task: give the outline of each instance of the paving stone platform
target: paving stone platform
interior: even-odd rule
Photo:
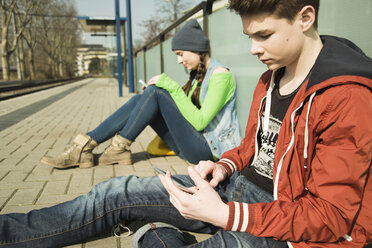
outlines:
[[[124,88],[124,97],[118,97],[118,91],[117,80],[110,78],[89,78],[74,83],[3,101],[0,101],[0,214],[15,212],[27,212],[33,209],[46,207],[73,199],[78,196],[87,193],[95,184],[113,177],[133,174],[140,177],[155,176],[152,166],[156,166],[165,170],[170,170],[175,174],[186,174],[189,163],[176,156],[153,157],[145,151],[148,144],[156,134],[149,126],[144,130],[132,145],[133,159],[133,166],[99,166],[87,169],[74,168],[66,170],[55,169],[39,162],[44,155],[56,155],[64,151],[78,133],[84,133],[95,128],[102,121],[131,97],[127,88]],[[74,245],[69,247],[117,247],[117,240],[112,237],[102,237],[86,243]],[[132,247],[130,238],[121,238],[121,247]],[[95,153],[102,152],[109,143],[109,140],[94,150]],[[209,235],[196,234],[197,240],[205,239]]]

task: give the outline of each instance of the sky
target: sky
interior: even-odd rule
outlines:
[[[115,18],[115,0],[73,0],[77,10],[79,16],[102,17],[106,17]],[[157,1],[153,0],[131,0],[132,33],[133,37],[133,41],[140,38],[142,30],[138,24],[142,21],[150,18],[150,16],[156,16],[156,5]],[[115,37],[93,37],[89,34],[85,34],[83,39],[89,44],[102,44],[107,47],[115,46],[116,42]],[[120,0],[120,13],[121,17],[126,17],[126,0]],[[188,0],[194,6],[201,2],[201,0]]]

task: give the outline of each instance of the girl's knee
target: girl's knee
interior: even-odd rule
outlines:
[[[143,92],[143,94],[144,94],[155,91],[159,88],[155,85],[150,85],[148,86],[147,86]]]
[[[168,93],[167,91],[163,89],[158,87],[155,85],[151,85],[147,87],[146,88],[143,93],[145,96],[145,94],[158,93],[156,94],[163,93]]]

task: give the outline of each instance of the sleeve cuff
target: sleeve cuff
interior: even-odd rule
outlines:
[[[227,225],[225,229],[227,231],[247,232],[249,221],[249,210],[248,205],[247,203],[235,202],[228,202],[227,204],[229,207],[229,216]]]
[[[229,176],[235,172],[236,170],[237,172],[237,167],[233,161],[229,159],[225,158],[221,158],[223,159],[220,159],[217,163],[221,165],[226,169]]]
[[[164,73],[162,73],[156,84],[157,87],[162,88],[168,91],[169,92],[174,91],[180,88],[180,85],[176,82],[174,81],[170,78]]]

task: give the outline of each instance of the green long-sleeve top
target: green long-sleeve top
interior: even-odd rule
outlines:
[[[155,85],[168,91],[183,116],[197,131],[202,131],[210,122],[229,100],[234,95],[235,83],[231,72],[220,72],[212,74],[209,79],[208,88],[204,101],[199,109],[192,103],[191,98],[192,93],[196,87],[197,81],[194,80],[192,88],[187,96],[179,84],[163,73]]]

